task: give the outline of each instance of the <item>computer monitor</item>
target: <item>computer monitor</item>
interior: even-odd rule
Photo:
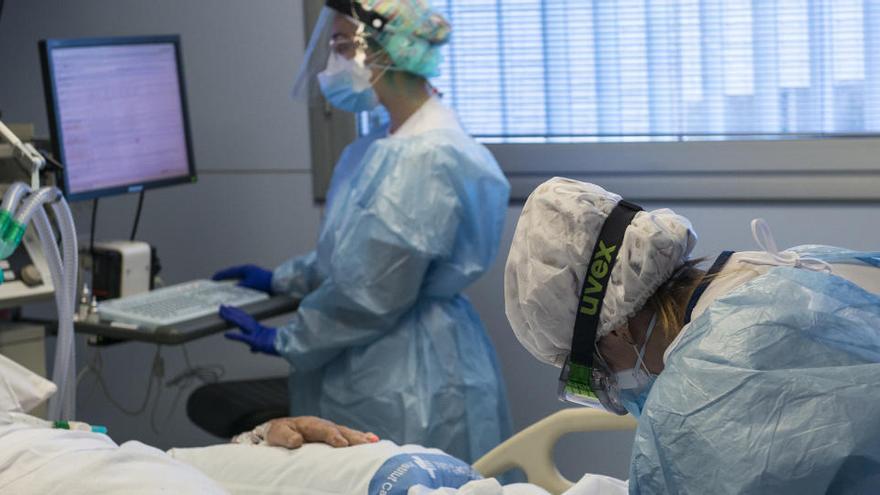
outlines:
[[[40,44],[53,150],[63,165],[62,189],[69,201],[89,199],[187,182],[196,182],[196,173],[192,150],[179,36],[140,37],[64,40],[44,40]]]

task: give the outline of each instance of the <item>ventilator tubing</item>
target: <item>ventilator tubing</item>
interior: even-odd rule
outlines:
[[[49,400],[49,418],[53,420],[75,417],[76,394],[75,359],[73,316],[75,303],[78,263],[77,242],[72,214],[60,191],[56,188],[43,188],[27,197],[12,220],[10,229],[21,227],[22,236],[25,227],[33,217],[54,285],[58,319],[58,336],[52,380],[58,386],[58,392]],[[50,221],[43,206],[47,203],[51,204],[61,237],[62,248],[60,252]],[[15,196],[9,200],[8,206],[13,209],[20,198],[18,191]],[[11,210],[2,210],[11,216]],[[17,231],[10,230],[14,235],[18,235]],[[4,230],[4,239],[8,230]],[[7,205],[6,197],[3,205]]]
[[[76,396],[75,344],[73,318],[76,301],[76,295],[78,264],[78,252],[74,221],[68,205],[60,196],[58,190],[59,200],[51,203],[62,238],[63,262],[63,278],[55,282],[59,324],[58,335],[58,345],[55,357],[55,372],[53,376],[59,388],[55,413],[53,418],[53,403],[50,399],[50,418],[56,419],[65,418],[75,418]],[[45,211],[40,211],[41,219],[38,224],[44,223],[51,236],[51,231]],[[41,241],[45,243],[47,236],[41,235]],[[50,242],[55,243],[54,236],[48,238]],[[63,292],[58,288],[63,287]]]
[[[19,247],[28,223],[34,218],[42,249],[47,261],[54,287],[58,318],[58,337],[52,378],[59,391],[49,401],[49,418],[55,420],[75,417],[76,394],[75,357],[73,318],[75,304],[78,266],[78,249],[73,218],[60,190],[56,188],[44,188],[32,193],[31,188],[20,182],[12,185],[4,195],[0,211],[0,259],[5,259]],[[60,252],[55,235],[44,207],[47,203],[51,204],[62,240]]]
[[[17,181],[16,183],[12,184],[3,197],[2,205],[0,207],[4,211],[11,213],[17,209],[20,202],[23,197],[31,192],[31,188],[25,184]]]

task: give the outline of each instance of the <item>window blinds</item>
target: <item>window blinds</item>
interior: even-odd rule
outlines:
[[[444,50],[443,75],[433,81],[471,133],[490,142],[555,142],[706,139],[776,139],[880,133],[880,0],[433,0],[434,6],[446,14],[455,28],[452,41]]]

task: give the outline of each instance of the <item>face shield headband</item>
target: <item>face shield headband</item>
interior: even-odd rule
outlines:
[[[358,2],[350,0],[327,0],[325,4],[327,7],[352,18],[360,22],[376,31],[381,33],[384,29],[387,23],[386,18],[372,11],[367,10]]]
[[[609,390],[614,386],[614,375],[607,364],[598,352],[596,338],[600,322],[600,316],[612,271],[617,261],[627,228],[642,208],[635,204],[622,200],[615,207],[605,221],[593,252],[580,295],[572,339],[571,352],[562,369],[559,381],[558,395],[561,401],[598,408],[621,415],[628,413],[617,399],[617,394],[608,394]]]

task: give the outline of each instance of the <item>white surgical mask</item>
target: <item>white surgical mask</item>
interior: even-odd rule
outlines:
[[[356,113],[372,110],[379,105],[378,97],[372,86],[372,71],[365,64],[365,54],[361,52],[351,60],[335,52],[330,55],[326,69],[317,76],[323,94],[333,106],[341,110]]]
[[[648,370],[644,362],[644,356],[648,342],[656,325],[657,317],[655,313],[646,332],[645,340],[640,350],[633,346],[637,359],[634,368],[615,373],[619,402],[629,413],[638,419],[643,409],[648,395],[653,384],[657,377]]]

